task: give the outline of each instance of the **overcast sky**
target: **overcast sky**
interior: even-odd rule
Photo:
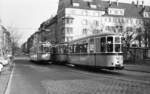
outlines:
[[[22,33],[22,40],[20,41],[21,43],[27,40],[27,38],[37,30],[42,22],[46,20],[51,17],[51,16],[56,14],[57,9],[59,0],[0,0],[0,18],[5,26],[9,26],[15,28],[21,35]],[[144,0],[146,5],[150,5],[150,0]],[[121,2],[130,2],[133,0],[118,0]]]

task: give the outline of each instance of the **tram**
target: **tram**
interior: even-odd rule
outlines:
[[[51,53],[52,55],[51,51],[52,47],[51,43],[47,42],[41,42],[36,45],[33,45],[30,49],[30,54],[29,52],[30,60],[30,61],[39,62],[41,62],[45,63],[46,61],[48,64],[50,60],[51,62]]]
[[[123,58],[122,45],[122,41],[123,37],[120,35],[112,33],[104,33],[106,34],[93,35],[79,39],[66,43],[58,45],[57,50],[57,54],[54,56],[57,57],[58,62],[64,62],[76,65],[90,66],[107,69],[122,69],[124,68],[123,63]]]
[[[56,63],[59,64],[63,64],[67,63],[68,59],[68,43],[66,42],[64,43],[60,43],[55,45],[55,47],[53,47],[53,53],[52,57],[53,58],[52,61],[53,59],[53,63],[54,61],[56,65]]]

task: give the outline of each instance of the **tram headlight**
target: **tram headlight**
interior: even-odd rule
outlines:
[[[46,58],[49,57],[49,54],[44,54],[43,53],[42,58]]]

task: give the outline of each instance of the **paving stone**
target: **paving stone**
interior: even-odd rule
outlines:
[[[51,81],[47,81],[43,82],[48,90],[49,94],[149,94],[150,90],[150,84],[143,83],[139,82],[119,80],[114,79],[102,78],[101,78],[98,80],[91,79],[87,80],[65,80]]]
[[[11,70],[9,66],[5,66],[3,70],[0,74],[0,94],[4,94],[5,91],[7,86],[8,82],[10,76]]]

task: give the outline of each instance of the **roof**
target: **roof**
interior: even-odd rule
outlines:
[[[111,5],[109,1],[96,0],[92,0],[92,2],[88,2],[83,0],[60,0],[59,2],[59,6],[58,10],[61,9],[62,9],[62,5],[60,4],[63,4],[63,8],[74,8],[81,9],[96,10],[107,11],[108,8],[114,8],[123,9],[125,10],[125,14],[124,17],[132,17],[141,18],[142,16],[142,12],[145,11],[150,12],[150,6],[146,6],[138,5],[134,3],[120,3],[119,1],[117,5],[117,2],[111,2]],[[93,4],[97,6],[98,7],[94,8],[89,7],[89,4]],[[77,7],[73,6],[73,3],[79,3],[79,6]],[[107,13],[105,16],[109,16]],[[111,14],[110,16],[112,16]]]
[[[40,28],[45,28],[57,22],[57,15],[53,17],[52,17],[45,21],[40,25]]]

